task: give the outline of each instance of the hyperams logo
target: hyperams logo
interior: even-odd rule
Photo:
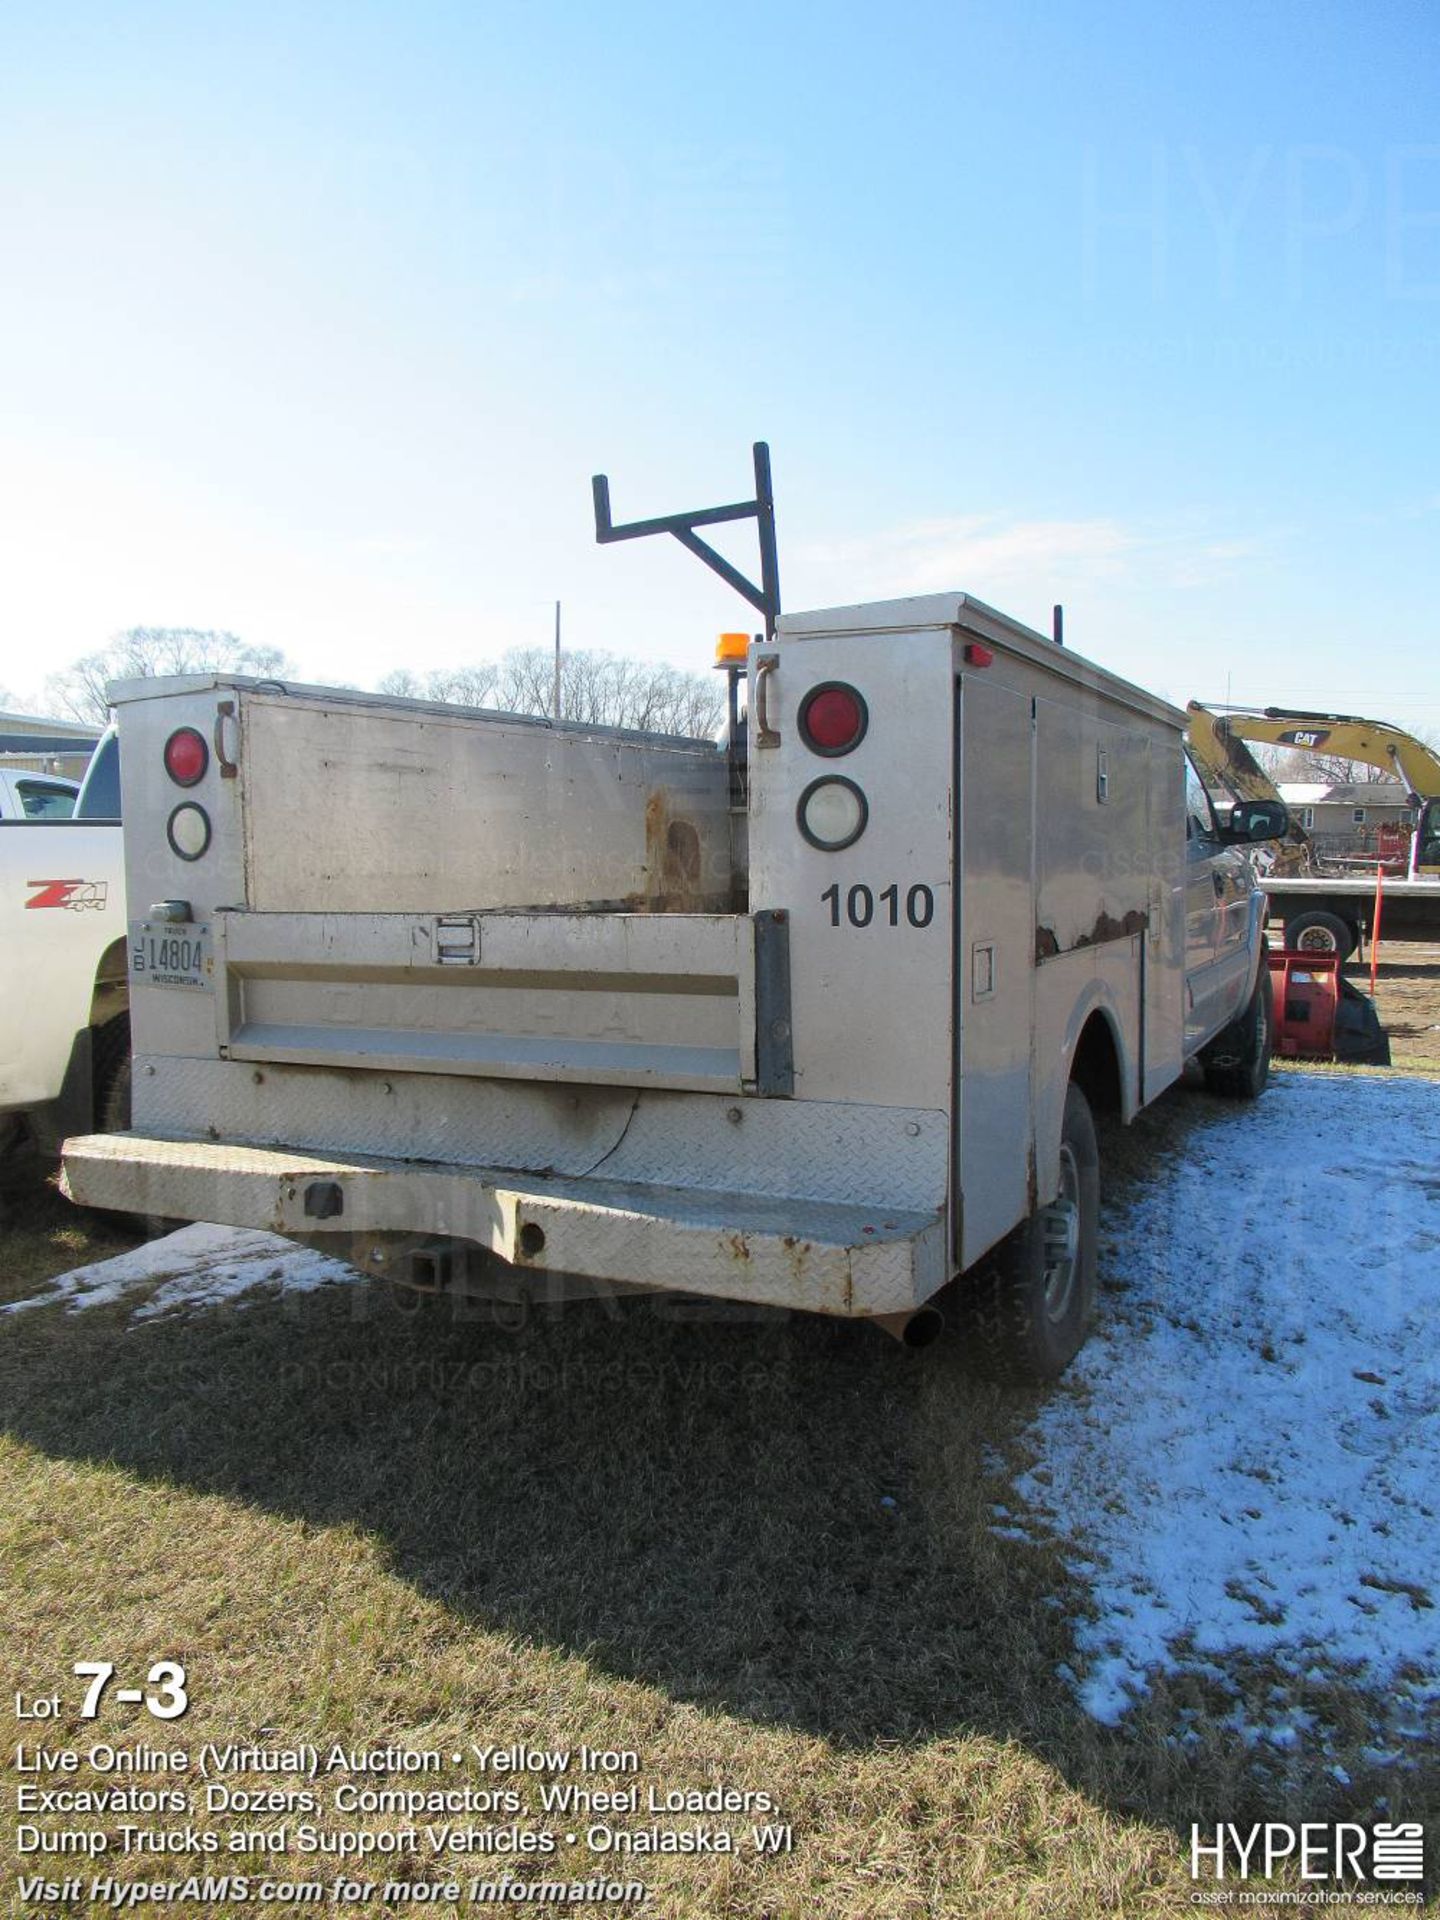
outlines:
[[[63,880],[28,880],[26,886],[35,890],[25,903],[27,909],[61,908],[74,911],[103,910],[106,905],[108,894],[108,882],[79,879]]]
[[[1279,1867],[1293,1862],[1303,1880],[1420,1885],[1424,1871],[1424,1830],[1417,1822],[1379,1823],[1370,1828],[1351,1822],[1290,1824],[1277,1822],[1258,1823],[1244,1830],[1226,1822],[1208,1830],[1192,1824],[1190,1854],[1191,1879],[1247,1879],[1252,1873],[1268,1877]]]

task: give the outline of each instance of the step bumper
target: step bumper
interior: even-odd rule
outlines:
[[[587,1178],[563,1179],[493,1168],[448,1166],[118,1133],[73,1137],[64,1148],[63,1188],[74,1201],[89,1207],[263,1229],[339,1251],[366,1233],[455,1238],[486,1248],[523,1271],[564,1273],[614,1283],[853,1317],[903,1313],[923,1304],[948,1278],[942,1213]]]

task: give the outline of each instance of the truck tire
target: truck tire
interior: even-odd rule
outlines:
[[[1285,925],[1286,947],[1292,950],[1338,954],[1342,961],[1349,958],[1358,944],[1358,930],[1332,911],[1321,909],[1310,909],[1295,915]]]
[[[128,1130],[131,1117],[131,1065],[129,1016],[122,1013],[96,1029],[92,1037],[92,1078],[95,1124],[101,1132]]]
[[[1093,1311],[1098,1248],[1099,1158],[1095,1127],[1088,1100],[1073,1081],[1067,1089],[1061,1139],[1061,1183],[1057,1197],[1014,1231],[964,1284],[964,1308],[970,1364],[984,1377],[1008,1384],[1046,1383],[1058,1377],[1084,1344]]]
[[[1268,963],[1263,954],[1260,975],[1247,1009],[1215,1038],[1201,1056],[1207,1089],[1226,1098],[1257,1100],[1268,1082],[1274,1028],[1273,1005],[1273,981]]]

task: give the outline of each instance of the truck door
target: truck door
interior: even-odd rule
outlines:
[[[1211,801],[1188,753],[1185,757],[1186,803],[1185,961],[1185,1050],[1192,1053],[1216,1026],[1215,1010],[1218,992],[1218,968],[1224,882],[1215,865],[1221,850]]]

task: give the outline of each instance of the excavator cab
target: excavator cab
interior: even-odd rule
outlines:
[[[1416,876],[1440,879],[1440,800],[1431,798],[1423,803],[1418,813],[1415,834],[1414,869]]]

